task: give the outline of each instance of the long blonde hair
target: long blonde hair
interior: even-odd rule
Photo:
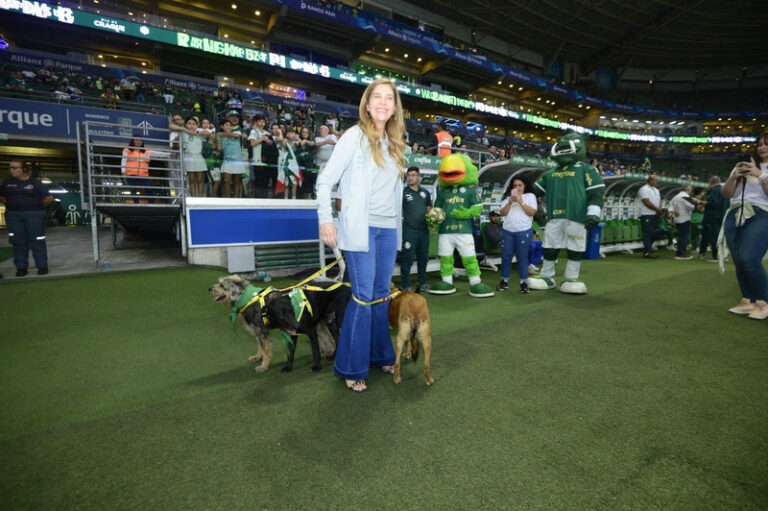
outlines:
[[[381,148],[381,138],[366,108],[373,90],[377,85],[386,84],[390,86],[394,92],[395,106],[395,111],[391,118],[386,122],[385,129],[389,144],[389,153],[397,166],[400,176],[404,173],[404,155],[405,145],[403,138],[405,127],[401,99],[396,87],[392,81],[386,78],[380,78],[371,83],[364,92],[360,100],[359,113],[360,120],[358,125],[368,140],[373,158],[377,166],[383,167],[384,163]]]

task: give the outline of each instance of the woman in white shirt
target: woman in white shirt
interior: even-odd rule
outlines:
[[[725,216],[721,232],[733,257],[737,278],[742,294],[742,302],[728,310],[733,313],[747,315],[753,319],[768,319],[768,277],[762,263],[762,259],[768,250],[768,130],[759,136],[755,150],[751,153],[749,162],[740,162],[735,166],[721,191],[723,196],[731,199],[730,207]],[[718,253],[722,260],[725,256],[722,250]]]
[[[318,177],[316,187],[320,237],[324,244],[344,250],[353,297],[346,308],[334,362],[334,371],[354,393],[367,391],[367,379],[370,367],[378,367],[386,374],[394,374],[395,355],[388,327],[388,298],[397,249],[401,244],[401,211],[404,164],[404,123],[401,99],[390,79],[379,79],[369,84],[360,101],[359,110],[360,121],[340,138],[323,171]],[[338,231],[334,225],[331,210],[331,188],[338,183],[342,192]]]
[[[501,281],[496,289],[500,291],[508,290],[512,257],[515,256],[517,265],[521,293],[529,293],[528,280],[528,255],[532,240],[532,226],[533,216],[537,210],[537,200],[532,190],[531,184],[527,177],[521,174],[514,177],[505,195],[508,199],[500,211],[500,215],[504,217],[502,233],[502,252]]]

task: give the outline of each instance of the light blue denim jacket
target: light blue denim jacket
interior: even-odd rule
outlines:
[[[333,152],[324,169],[317,178],[316,189],[318,208],[318,219],[320,225],[333,222],[331,203],[331,189],[338,182],[342,191],[342,208],[339,216],[338,233],[338,245],[340,249],[359,252],[368,252],[368,232],[369,206],[373,173],[377,168],[370,151],[368,140],[357,125],[345,132],[335,146]],[[392,199],[397,205],[397,216],[396,221],[398,237],[398,250],[402,243],[402,199],[403,181],[399,179]]]

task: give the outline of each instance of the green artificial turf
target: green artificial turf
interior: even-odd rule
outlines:
[[[4,261],[13,257],[13,251],[12,247],[4,247],[0,246],[0,262]]]
[[[275,335],[273,368],[261,375],[246,360],[257,348],[242,328],[232,328],[223,305],[213,303],[207,289],[223,272],[196,268],[4,282],[0,284],[0,454],[0,501],[3,509],[674,509],[768,509],[768,323],[726,313],[740,298],[732,267],[721,277],[712,263],[675,261],[666,253],[658,262],[621,254],[583,264],[582,275],[590,288],[587,296],[565,296],[554,290],[523,296],[513,289],[486,300],[468,297],[466,280],[457,279],[458,294],[428,297],[433,325],[432,388],[425,386],[420,363],[404,365],[401,385],[372,370],[367,393],[356,395],[344,389],[327,362],[319,373],[312,373],[308,342],[300,340],[293,373],[281,373],[285,355]],[[495,286],[499,274],[486,273],[485,282]]]

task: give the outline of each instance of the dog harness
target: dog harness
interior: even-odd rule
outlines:
[[[262,320],[265,326],[268,326],[268,319],[266,316],[264,308],[265,304],[265,298],[270,292],[274,290],[271,286],[263,289],[248,284],[244,291],[236,303],[232,307],[230,313],[230,319],[234,325],[238,316],[241,316],[245,309],[254,303],[258,302],[262,312]]]

